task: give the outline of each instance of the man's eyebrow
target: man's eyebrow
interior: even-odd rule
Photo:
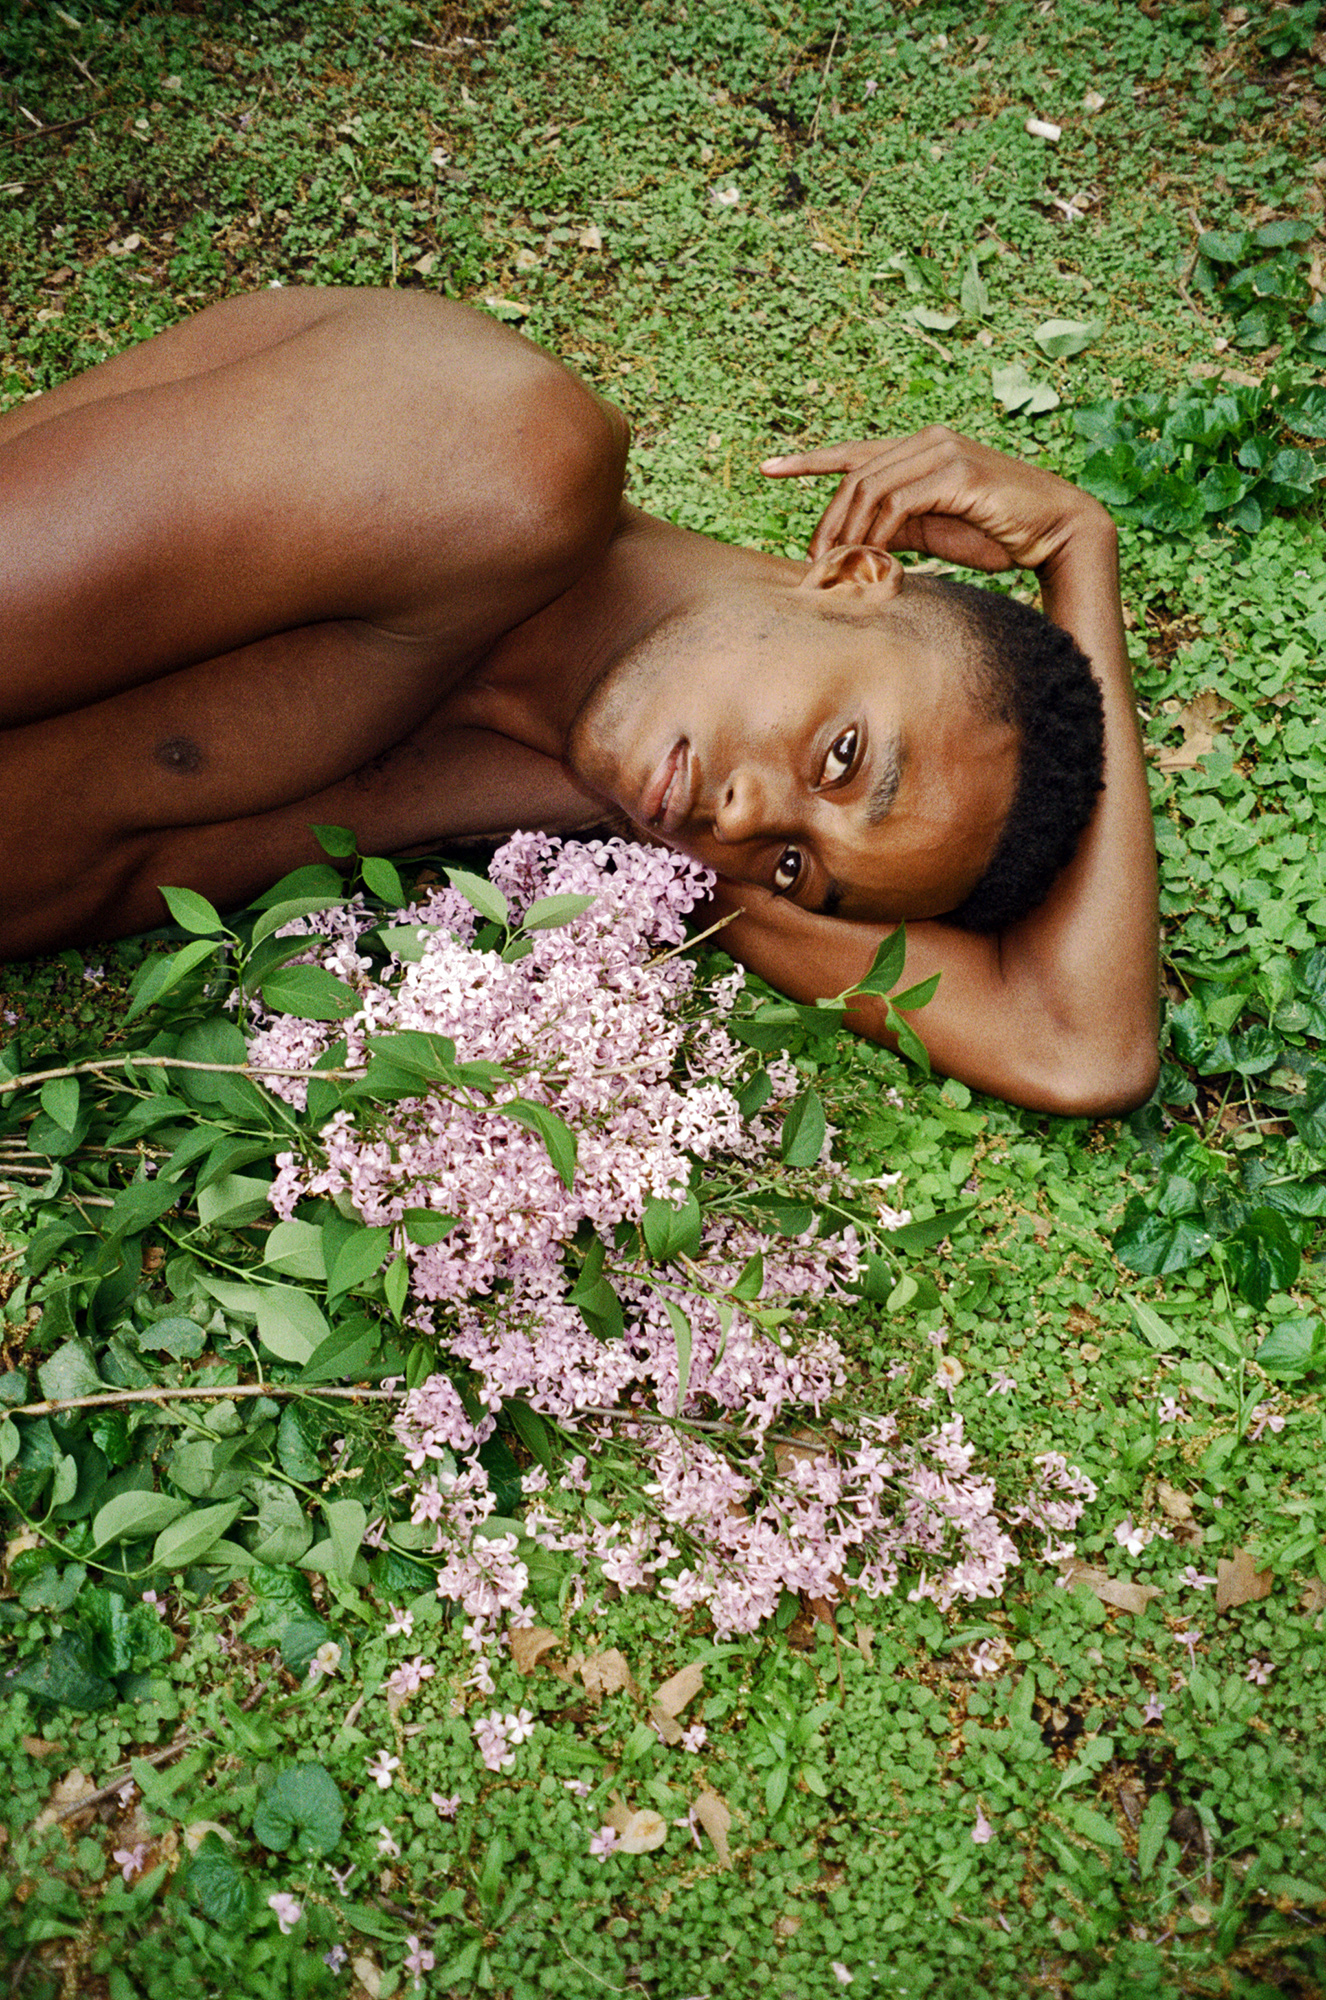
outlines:
[[[881,824],[892,808],[901,780],[903,761],[899,734],[895,733],[881,744],[876,754],[878,774],[866,804],[865,817],[867,825],[874,827]]]

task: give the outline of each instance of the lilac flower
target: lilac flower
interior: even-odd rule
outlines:
[[[328,1640],[319,1646],[309,1664],[306,1677],[309,1683],[314,1684],[322,1677],[338,1670],[341,1658],[341,1648],[337,1642]]]
[[[461,1804],[461,1794],[446,1796],[438,1792],[432,1792],[430,1798],[440,1818],[447,1820],[455,1820]]]
[[[348,1895],[348,1884],[357,1871],[355,1864],[350,1864],[338,1871],[329,1865],[329,1872],[336,1885],[339,1895],[344,1898]]]
[[[593,1790],[593,1786],[587,1781],[582,1779],[562,1780],[564,1788],[580,1799],[588,1798]]]
[[[425,1681],[433,1677],[436,1671],[433,1664],[424,1660],[420,1655],[413,1659],[400,1663],[387,1678],[385,1684],[390,1700],[397,1704],[417,1693]]]
[[[686,1752],[694,1754],[699,1752],[704,1746],[707,1740],[707,1730],[702,1723],[696,1722],[683,1731],[680,1740],[680,1745]]]
[[[1179,1582],[1189,1588],[1207,1588],[1218,1582],[1215,1576],[1200,1572],[1194,1565],[1189,1564],[1181,1571]]]
[[[990,1386],[986,1392],[987,1398],[996,1394],[1005,1395],[1014,1392],[1017,1388],[1017,1379],[1003,1369],[993,1371],[990,1380]]]
[[[1116,1542],[1134,1556],[1140,1555],[1158,1531],[1153,1527],[1135,1527],[1130,1514],[1126,1515],[1113,1531]]]
[[[832,1961],[831,1969],[836,1979],[844,1986],[854,1982],[855,1975],[851,1973],[844,1963],[839,1961]]]
[[[381,1790],[391,1789],[393,1782],[393,1774],[400,1766],[400,1759],[390,1756],[385,1750],[381,1750],[368,1766],[368,1774]]]
[[[399,1845],[386,1825],[379,1827],[377,1839],[378,1852],[381,1857],[392,1859],[399,1858],[401,1853]]]
[[[1143,1725],[1161,1721],[1165,1712],[1167,1704],[1159,1695],[1154,1695],[1148,1699],[1141,1712]]]
[[[120,1867],[123,1880],[127,1884],[138,1878],[144,1871],[150,1847],[145,1843],[140,1843],[131,1848],[121,1848],[113,1851],[112,1859]]]
[[[1160,1423],[1169,1423],[1181,1421],[1185,1415],[1183,1404],[1176,1398],[1166,1395],[1160,1399],[1158,1407],[1158,1415]]]
[[[1195,1649],[1202,1636],[1201,1631],[1196,1629],[1181,1629],[1175,1631],[1174,1636],[1176,1642],[1188,1650],[1190,1662],[1195,1664]]]
[[[302,1906],[294,1896],[284,1892],[277,1892],[267,1897],[267,1905],[276,1915],[281,1934],[290,1935],[302,1916]]]
[[[339,1974],[349,1961],[349,1954],[344,1946],[336,1944],[328,1952],[323,1955],[323,1961],[334,1974]]]
[[[404,1962],[405,1969],[418,1980],[426,1972],[433,1970],[436,1963],[435,1955],[431,1950],[421,1947],[419,1937],[410,1934],[407,1941],[410,1948]]]
[[[1269,1660],[1254,1658],[1250,1661],[1246,1677],[1247,1681],[1258,1686],[1267,1684],[1276,1669],[1275,1664]]]
[[[516,1712],[509,1712],[502,1719],[506,1735],[511,1744],[518,1745],[533,1736],[536,1725],[531,1711],[523,1708]]]
[[[413,1633],[414,1621],[412,1613],[407,1610],[397,1610],[393,1607],[391,1620],[384,1629],[384,1636],[388,1638],[399,1635],[408,1637]]]
[[[496,1712],[479,1718],[472,1726],[477,1747],[488,1769],[495,1772],[512,1767],[515,1761],[514,1755],[509,1748],[505,1719]]]
[[[987,1845],[994,1835],[994,1826],[986,1817],[978,1800],[976,1821],[971,1831],[970,1837],[973,1843],[979,1845]]]
[[[591,1835],[589,1842],[589,1852],[602,1863],[617,1846],[620,1838],[615,1828],[604,1824],[596,1833]]]
[[[1258,1442],[1268,1429],[1273,1433],[1277,1433],[1285,1428],[1286,1420],[1283,1415],[1273,1412],[1269,1404],[1264,1403],[1256,1405],[1251,1413],[1247,1435],[1250,1441]]]

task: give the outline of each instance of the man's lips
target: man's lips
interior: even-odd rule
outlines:
[[[692,787],[692,764],[689,742],[683,737],[676,742],[662,758],[649,779],[640,801],[639,816],[645,823],[666,833],[675,831],[689,813]]]

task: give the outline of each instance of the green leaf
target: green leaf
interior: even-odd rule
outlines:
[[[113,1239],[139,1234],[152,1223],[156,1221],[181,1199],[181,1190],[177,1184],[159,1179],[149,1181],[135,1181],[118,1192],[103,1225],[106,1236]]]
[[[215,1832],[208,1831],[188,1863],[185,1881],[189,1892],[207,1919],[225,1935],[238,1935],[244,1931],[251,1906],[251,1893],[248,1881],[226,1844]]]
[[[203,1352],[207,1339],[206,1332],[191,1319],[180,1316],[170,1316],[155,1322],[139,1331],[135,1338],[141,1352],[164,1352],[174,1359],[195,1359]]]
[[[1173,1352],[1178,1343],[1173,1330],[1163,1318],[1149,1305],[1130,1295],[1127,1301],[1138,1329],[1151,1345],[1161,1351]]]
[[[936,331],[949,331],[959,322],[960,314],[919,305],[912,308],[908,315],[916,324],[926,329]]]
[[[334,859],[342,859],[352,857],[357,851],[357,838],[349,828],[328,824],[313,824],[309,829],[325,852]]]
[[[937,972],[892,997],[892,1005],[899,1010],[915,1011],[927,1005],[933,997],[941,978],[941,974]]]
[[[278,903],[268,905],[254,926],[251,942],[252,948],[291,922],[334,908],[344,907],[345,898],[340,892],[342,886],[337,878],[331,893],[324,892],[292,897]]]
[[[967,260],[960,286],[959,297],[963,311],[977,318],[987,318],[990,313],[990,295],[981,274],[979,264],[975,256],[971,255]]]
[[[200,1221],[204,1227],[233,1230],[255,1222],[270,1212],[270,1183],[253,1177],[225,1174],[198,1192],[197,1203]],[[178,1187],[171,1183],[173,1193],[178,1197]]]
[[[1315,1350],[1321,1335],[1321,1324],[1311,1317],[1300,1316],[1277,1322],[1262,1342],[1254,1357],[1258,1365],[1270,1373],[1290,1377],[1304,1373],[1312,1366]]]
[[[301,1371],[300,1380],[307,1383],[360,1379],[369,1366],[382,1338],[382,1325],[361,1312],[338,1320],[324,1340],[320,1342]]]
[[[1060,399],[1056,392],[1046,384],[1032,383],[1023,364],[1019,362],[992,370],[992,393],[1008,414],[1038,415],[1058,407]]]
[[[329,1300],[333,1300],[366,1283],[379,1274],[390,1249],[391,1231],[383,1226],[357,1228],[341,1242],[327,1270],[327,1287]]]
[[[344,1820],[344,1811],[338,1786],[323,1765],[316,1763],[298,1763],[279,1773],[264,1790],[253,1820],[253,1835],[269,1850],[287,1851],[293,1842],[297,1853],[317,1859],[332,1853],[340,1841]]]
[[[654,1196],[647,1197],[642,1213],[641,1226],[648,1254],[655,1263],[671,1263],[683,1256],[698,1257],[702,1242],[702,1218],[699,1202],[693,1193],[689,1192],[680,1203],[671,1203]]]
[[[387,1268],[384,1280],[384,1288],[388,1307],[397,1323],[401,1322],[409,1285],[409,1264],[404,1252],[397,1254]]]
[[[757,1250],[746,1262],[732,1287],[734,1296],[744,1301],[752,1301],[759,1298],[764,1283],[764,1261],[761,1253]]]
[[[406,963],[420,963],[424,956],[426,942],[432,933],[430,926],[415,923],[406,925],[382,925],[376,933],[385,949]]]
[[[737,1093],[738,1108],[743,1119],[750,1120],[772,1097],[772,1081],[767,1070],[762,1067],[757,1069]]]
[[[224,933],[226,928],[218,912],[205,897],[188,888],[159,885],[159,891],[177,926],[198,936],[214,937]]]
[[[295,1365],[305,1365],[328,1335],[328,1323],[317,1303],[309,1293],[291,1286],[270,1286],[259,1289],[256,1310],[259,1334],[263,1345],[279,1358]]]
[[[1099,338],[1104,326],[1099,321],[1083,322],[1053,318],[1044,322],[1034,330],[1033,339],[1050,358],[1059,359],[1075,356]]]
[[[807,1088],[792,1101],[784,1118],[780,1139],[781,1157],[793,1168],[814,1166],[820,1159],[826,1135],[826,1118],[821,1100],[813,1089]]]
[[[1167,1215],[1150,1209],[1142,1197],[1134,1196],[1127,1205],[1121,1226],[1112,1239],[1115,1253],[1128,1268],[1144,1276],[1162,1276],[1185,1268],[1208,1253],[1216,1238],[1199,1214]]]
[[[904,969],[906,950],[906,926],[900,924],[877,948],[871,967],[862,980],[849,990],[850,994],[856,993],[886,995],[895,987]]]
[[[321,1506],[327,1523],[333,1551],[333,1573],[349,1578],[367,1526],[368,1515],[362,1504],[355,1500],[324,1501]]]
[[[243,1509],[244,1502],[238,1498],[200,1509],[194,1509],[165,1528],[157,1537],[152,1554],[152,1568],[184,1569],[197,1562],[218,1542]]]
[[[219,940],[196,940],[169,956],[147,960],[141,986],[135,979],[132,1000],[123,1018],[126,1024],[139,1015],[177,985],[193,970],[219,949]]]
[[[304,1514],[299,1498],[284,1481],[259,1477],[252,1482],[252,1496],[257,1505],[258,1521],[251,1543],[252,1555],[261,1563],[273,1565],[297,1563],[312,1543],[313,1531]]]
[[[316,907],[325,908],[344,899],[344,883],[340,872],[325,863],[309,865],[296,869],[280,879],[272,888],[254,900],[252,907],[259,910],[274,909],[283,903],[312,898]]]
[[[65,1131],[73,1132],[77,1123],[80,1103],[80,1085],[77,1077],[64,1077],[50,1080],[42,1086],[39,1097],[42,1108],[48,1116]]]
[[[1122,1837],[1113,1822],[1094,1809],[1080,1804],[1073,1804],[1065,1808],[1067,1816],[1086,1839],[1096,1844],[1113,1848],[1122,1848]]]
[[[484,918],[505,928],[509,925],[509,905],[504,895],[485,878],[461,869],[448,867],[445,872],[450,883]]]
[[[405,1210],[401,1219],[405,1235],[410,1242],[420,1247],[429,1247],[443,1240],[458,1224],[459,1218],[441,1211],[416,1207]]]
[[[544,1469],[551,1474],[555,1463],[550,1431],[542,1416],[527,1404],[517,1399],[510,1399],[503,1404],[503,1413],[526,1448]]]
[[[263,1003],[270,1011],[303,1019],[330,1022],[346,1019],[358,1010],[361,998],[349,985],[322,967],[306,965],[282,965],[262,980],[260,988]]]
[[[324,1259],[322,1230],[316,1225],[296,1219],[276,1223],[268,1234],[263,1253],[263,1264],[288,1276],[325,1282],[327,1273]]]
[[[196,1282],[232,1315],[248,1318],[256,1318],[262,1291],[259,1287],[239,1284],[216,1277],[204,1270],[197,1270]]]
[[[593,905],[597,899],[593,894],[566,892],[536,899],[531,903],[521,921],[521,928],[527,932],[562,927],[572,922]]]
[[[35,1699],[82,1712],[102,1709],[119,1698],[115,1683],[99,1672],[94,1662],[94,1641],[84,1628],[66,1632],[0,1679],[0,1690],[25,1694]]]
[[[562,1119],[544,1105],[518,1097],[491,1108],[494,1114],[510,1118],[536,1132],[543,1140],[553,1167],[568,1189],[573,1188],[577,1150],[576,1136]]]
[[[928,1250],[935,1247],[952,1233],[954,1227],[974,1211],[975,1203],[971,1203],[938,1213],[932,1217],[915,1220],[884,1233],[889,1248],[912,1253]]]
[[[675,1340],[678,1366],[678,1388],[675,1414],[680,1415],[684,1407],[689,1383],[693,1341],[690,1323],[686,1315],[676,1303],[669,1299],[664,1302]]]
[[[364,858],[361,863],[361,872],[366,885],[373,895],[394,908],[404,907],[409,900],[396,867],[388,860],[377,856]]]
[[[1296,1240],[1283,1216],[1270,1206],[1259,1206],[1223,1243],[1222,1250],[1240,1296],[1258,1311],[1265,1306],[1273,1291],[1285,1291],[1297,1278],[1301,1264],[1301,1254]]]
[[[52,1356],[38,1367],[38,1379],[45,1397],[53,1401],[65,1400],[97,1393],[107,1388],[96,1369],[88,1343],[71,1337],[64,1342]]]

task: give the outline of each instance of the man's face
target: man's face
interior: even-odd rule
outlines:
[[[649,642],[617,663],[591,693],[571,731],[569,760],[575,773],[645,830],[701,860],[729,880],[756,883],[811,910],[882,921],[929,918],[956,908],[986,869],[1013,796],[1017,747],[1014,730],[979,716],[965,691],[958,622],[898,604],[892,617],[818,616],[796,604],[713,612],[660,642]]]

